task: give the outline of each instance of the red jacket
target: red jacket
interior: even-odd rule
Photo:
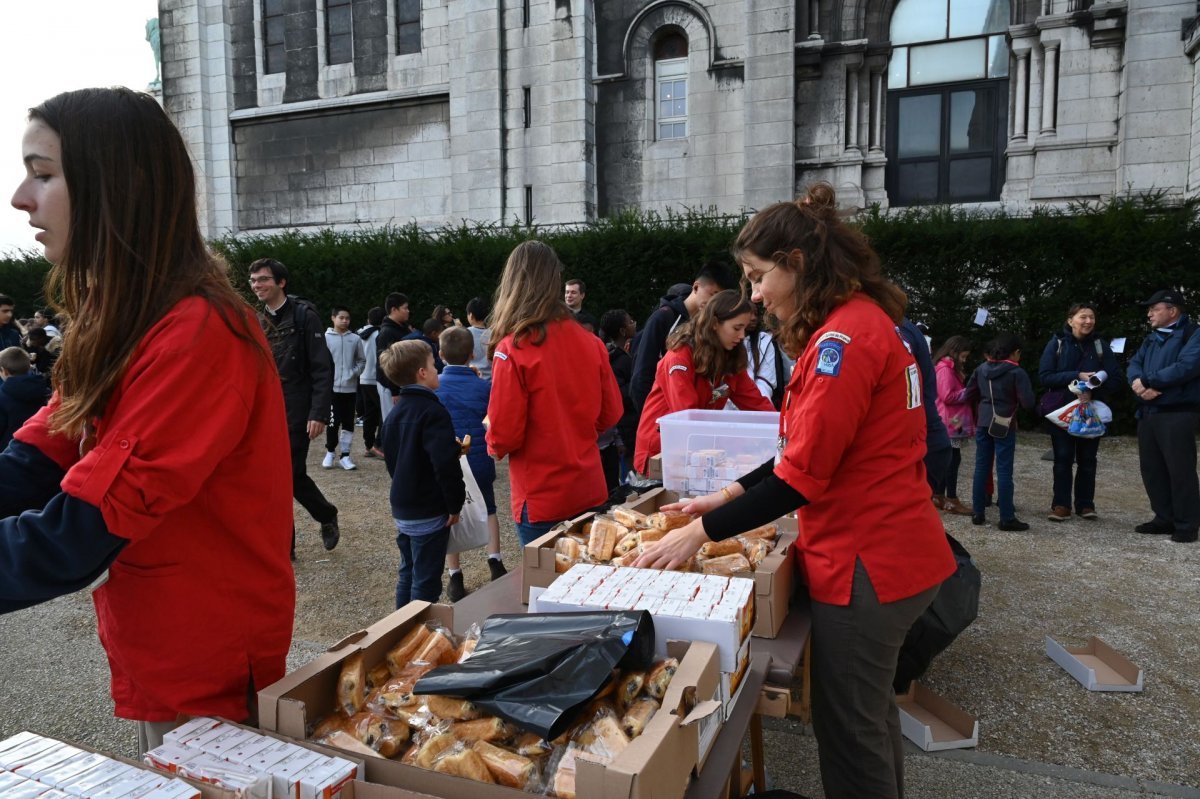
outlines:
[[[248,687],[262,688],[283,677],[292,628],[296,586],[289,558],[292,518],[290,459],[281,386],[259,325],[247,310],[246,329],[262,347],[263,357],[231,332],[204,299],[188,298],[176,305],[144,336],[96,427],[96,446],[80,458],[80,442],[49,434],[47,420],[56,400],[27,423],[15,437],[45,453],[67,471],[61,485],[65,493],[99,508],[110,533],[129,540],[110,567],[108,581],[94,592],[99,635],[109,657],[116,716],[145,721],[174,720],[179,713],[246,719]]]
[[[745,370],[726,377],[724,382],[729,388],[729,395],[713,400],[713,385],[709,379],[698,374],[694,368],[692,347],[685,345],[666,353],[657,366],[654,384],[644,406],[637,431],[634,467],[640,474],[646,474],[649,458],[661,452],[661,438],[657,421],[663,416],[677,411],[693,409],[705,410],[722,409],[730,399],[741,410],[775,412],[775,407],[762,394]]]
[[[510,334],[497,345],[492,366],[492,389],[488,409],[489,428],[486,437],[489,453],[498,458],[509,457],[513,520],[520,520],[522,506],[527,504],[529,522],[561,521],[604,502],[608,495],[597,444],[599,434],[616,423],[623,413],[623,402],[603,343],[571,318],[548,323],[544,341],[536,346],[526,337],[518,347]]]
[[[813,599],[840,606],[849,604],[855,559],[861,559],[881,603],[909,597],[940,583],[956,569],[941,520],[931,501],[923,463],[926,432],[919,370],[894,324],[881,308],[861,294],[834,310],[808,343],[795,368],[785,398],[780,425],[783,448],[774,472],[811,502],[799,510],[801,535],[796,553]]]

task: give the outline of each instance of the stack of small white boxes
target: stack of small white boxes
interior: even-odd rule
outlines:
[[[755,455],[730,456],[722,449],[705,449],[686,453],[686,464],[683,468],[684,479],[681,487],[676,489],[666,483],[675,484],[674,480],[664,481],[664,486],[687,496],[698,496],[719,491],[761,464],[764,459]],[[670,471],[664,458],[664,475]]]
[[[200,792],[193,786],[164,774],[147,770],[49,738],[30,732],[22,732],[0,742],[0,795],[6,799],[177,799],[198,799]]]
[[[244,799],[338,799],[343,787],[355,778],[358,769],[354,763],[265,735],[253,730],[207,718],[196,718],[166,734],[163,745],[146,753],[145,762],[153,767],[200,782],[221,787]]]
[[[749,639],[754,617],[755,583],[750,579],[693,573],[583,564],[576,564],[542,592],[531,599],[530,612],[564,612],[588,610],[646,610],[653,615],[657,655],[665,657],[667,640],[707,641],[717,645],[720,659],[722,702],[727,708],[735,698],[749,659]]]

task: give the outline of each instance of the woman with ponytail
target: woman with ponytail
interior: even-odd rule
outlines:
[[[892,685],[899,652],[907,631],[956,567],[938,513],[930,501],[924,468],[925,422],[918,365],[897,331],[907,305],[904,293],[884,277],[878,258],[863,235],[840,220],[832,187],[818,183],[801,201],[773,205],[756,214],[740,231],[733,250],[757,301],[781,321],[776,339],[797,362],[784,399],[778,456],[720,492],[676,504],[676,509],[703,516],[651,545],[634,565],[672,569],[694,554],[704,542],[725,539],[798,509],[800,536],[796,548],[798,563],[811,598],[813,719],[826,798],[898,797],[903,793],[903,749]]]
[[[13,611],[92,586],[98,629],[111,669],[116,716],[139,721],[139,749],[156,746],[165,731],[190,715],[217,715],[241,721],[251,718],[256,690],[282,678],[291,635],[296,588],[289,559],[292,522],[290,469],[282,393],[270,352],[252,311],[231,286],[224,263],[207,249],[198,228],[193,170],[181,136],[153,97],[121,88],[80,90],[61,94],[32,109],[22,143],[26,174],[11,201],[27,214],[52,265],[45,293],[70,321],[53,375],[54,396],[17,434],[0,461],[0,613]]]

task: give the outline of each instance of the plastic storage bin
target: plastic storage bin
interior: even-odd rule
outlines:
[[[662,444],[663,487],[687,496],[697,496],[718,490],[775,456],[780,415],[776,412],[685,410],[663,416],[658,421]]]

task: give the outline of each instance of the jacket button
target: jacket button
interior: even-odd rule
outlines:
[[[122,439],[119,443],[120,448],[123,449],[128,449],[129,447],[129,442],[130,441]]]

